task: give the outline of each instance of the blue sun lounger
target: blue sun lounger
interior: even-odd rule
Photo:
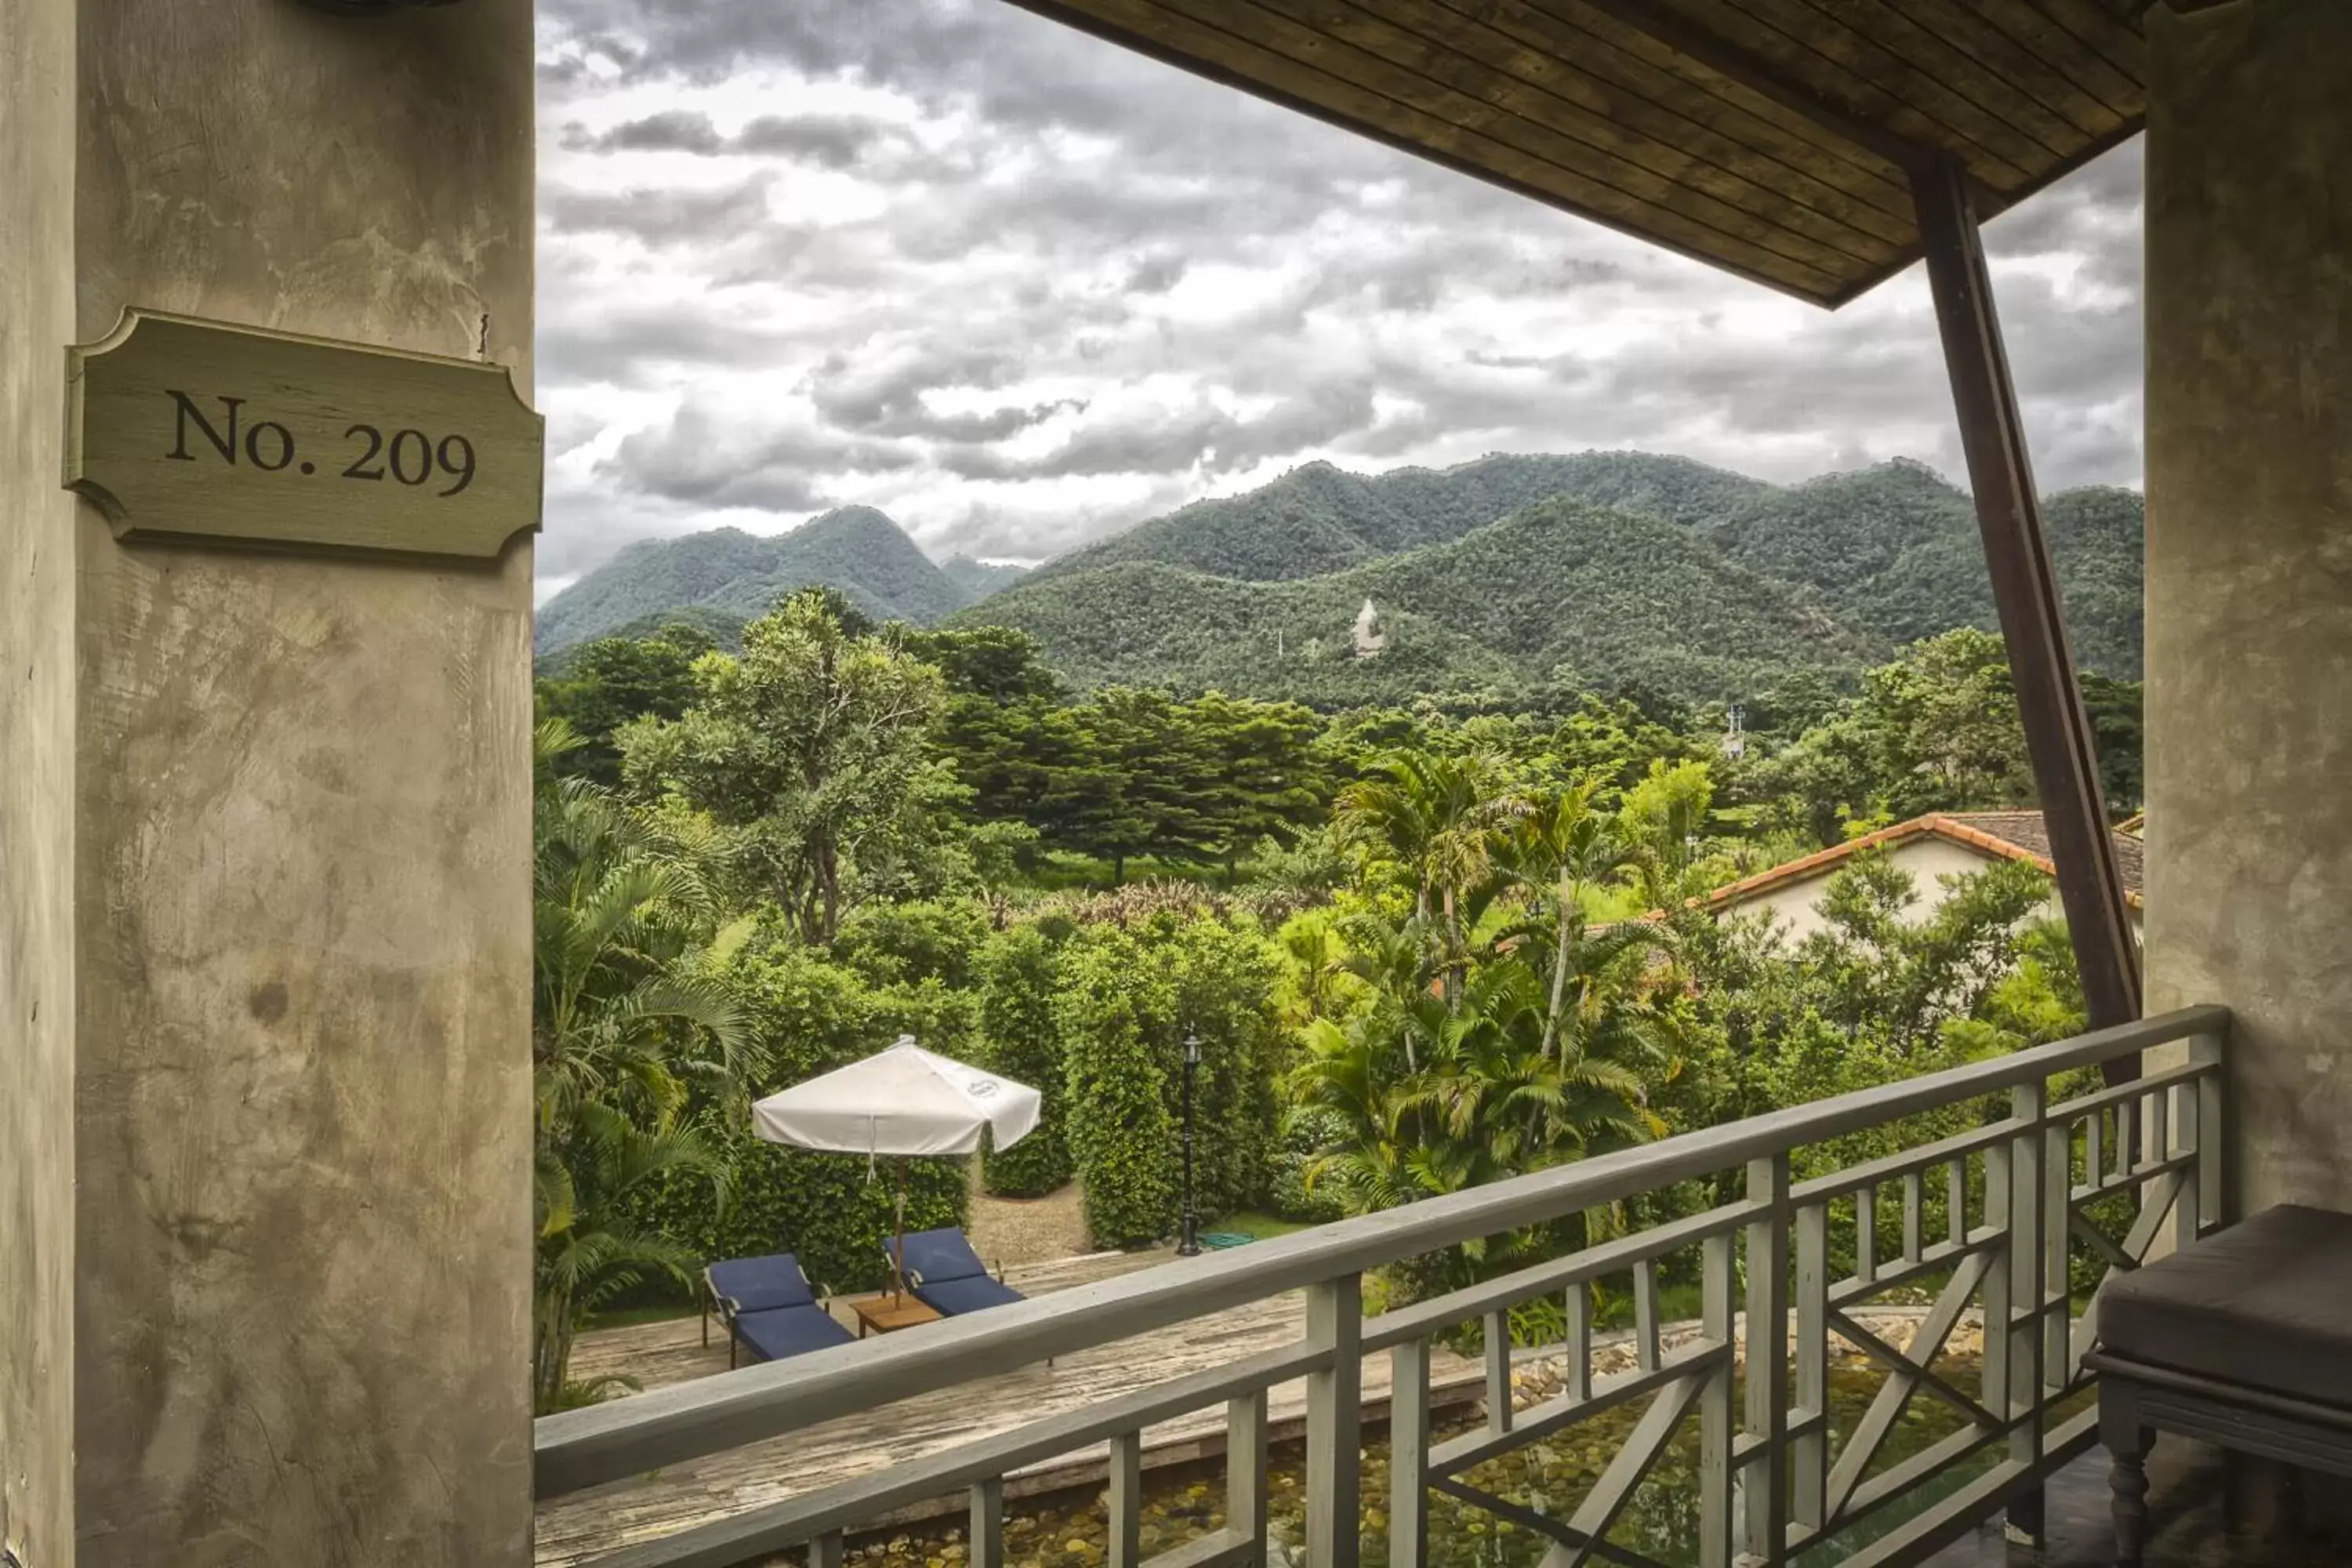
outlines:
[[[710,1313],[715,1309],[730,1334],[730,1369],[736,1365],[739,1347],[755,1361],[780,1360],[856,1340],[855,1333],[834,1319],[824,1307],[793,1255],[788,1253],[712,1263],[704,1271],[703,1342],[707,1345]]]
[[[1025,1297],[990,1274],[960,1228],[949,1227],[905,1235],[903,1268],[908,1286],[919,1299],[946,1318],[1024,1300]],[[886,1240],[884,1247],[887,1258],[893,1244]]]

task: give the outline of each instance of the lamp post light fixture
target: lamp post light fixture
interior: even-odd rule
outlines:
[[[1182,1189],[1180,1239],[1175,1255],[1187,1258],[1198,1256],[1202,1250],[1197,1237],[1198,1219],[1194,1194],[1194,1138],[1193,1130],[1195,1079],[1201,1060],[1202,1041],[1196,1033],[1189,1032],[1183,1042],[1182,1123],[1181,1129]]]

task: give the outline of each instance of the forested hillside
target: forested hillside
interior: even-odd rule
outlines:
[[[1847,674],[1885,651],[1878,640],[1850,631],[1801,593],[1729,563],[1687,529],[1661,518],[1554,499],[1454,541],[1298,582],[1241,582],[1146,560],[1037,578],[950,618],[950,625],[1004,625],[1030,634],[1063,677],[1083,687],[1109,682],[1294,698],[1320,705],[1396,701],[1424,694],[1510,703],[1536,687],[1650,689],[1684,699],[1731,696],[1798,670]],[[1352,629],[1365,600],[1374,603],[1385,645],[1374,657],[1359,656]]]
[[[1237,691],[1328,704],[1404,701],[1423,695],[1507,703],[1539,688],[1579,688],[1745,701],[1788,673],[1842,674],[1901,645],[1958,627],[1998,627],[1969,498],[1925,466],[1904,460],[1782,488],[1681,458],[1620,451],[1563,456],[1496,455],[1444,470],[1406,468],[1370,477],[1312,462],[1250,493],[1190,506],[1028,572],[959,555],[936,565],[887,517],[867,508],[842,509],[782,535],[758,538],[730,529],[634,546],[551,601],[540,614],[541,653],[687,618],[730,648],[742,624],[795,587],[825,584],[875,620],[1012,625],[1032,633],[1060,676],[1082,688],[1112,681]],[[2140,676],[2143,503],[2135,491],[2090,488],[2049,498],[2048,525],[2081,665],[2120,679]],[[1378,658],[1357,658],[1350,628],[1370,597],[1389,639]]]
[[[1538,501],[1559,496],[1662,516],[1687,525],[1705,526],[1766,488],[1760,482],[1679,458],[1632,452],[1590,452],[1574,455],[1494,455],[1443,471],[1412,467],[1374,476],[1355,475],[1326,462],[1311,462],[1242,496],[1200,502],[1044,564],[1034,575],[1044,579],[1124,563],[1158,562],[1222,577],[1261,582],[1306,579],[1461,537]]]
[[[1970,498],[1921,464],[1900,459],[1863,470],[1758,493],[1710,534],[1727,555],[1759,572],[1811,588],[1842,619],[1895,643],[1906,643],[1961,626],[1997,630],[1997,616]],[[2118,679],[2140,677],[2143,498],[2126,489],[2093,488],[2058,493],[2045,501],[2048,527],[2079,663]]]
[[[931,562],[887,515],[866,507],[849,507],[828,512],[787,533],[757,537],[731,528],[635,544],[551,600],[539,613],[537,646],[542,655],[688,606],[746,620],[765,613],[778,599],[803,586],[832,586],[873,618],[929,625],[981,596],[995,584],[991,567],[968,560],[956,575]]]

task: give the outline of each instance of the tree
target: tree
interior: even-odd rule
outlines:
[[[677,721],[640,721],[623,733],[626,777],[647,793],[673,792],[736,833],[738,855],[751,882],[774,897],[805,941],[830,941],[850,900],[853,877],[878,879],[901,866],[911,846],[941,835],[945,808],[962,799],[961,789],[927,742],[943,697],[940,672],[874,634],[853,635],[824,592],[797,593],[746,628],[740,659],[709,658],[697,667],[700,692]]]
[[[1303,826],[1321,817],[1330,798],[1331,782],[1317,742],[1322,726],[1313,713],[1298,704],[1238,700],[1213,690],[1182,706],[1179,716],[1192,731],[1206,766],[1208,850],[1223,862],[1229,879],[1240,856],[1268,837],[1286,846]]]
[[[569,1355],[582,1319],[600,1304],[653,1274],[687,1285],[701,1259],[673,1239],[633,1222],[636,1198],[667,1176],[688,1176],[722,1187],[724,1164],[683,1118],[696,1086],[723,1094],[757,1066],[758,1054],[728,993],[709,973],[730,940],[718,932],[717,904],[698,862],[707,846],[681,840],[652,817],[631,812],[588,779],[559,777],[556,765],[581,742],[561,720],[542,722],[535,737],[534,1001],[535,1154],[534,1394],[542,1411],[570,1400]]]
[[[645,638],[608,637],[590,643],[572,656],[561,676],[540,682],[539,692],[544,716],[566,719],[581,742],[563,755],[558,772],[587,777],[610,789],[620,785],[621,756],[614,736],[631,721],[647,716],[670,721],[680,717],[698,693],[695,663],[717,646],[709,632],[680,622]]]
[[[1825,846],[1840,842],[1851,829],[1932,812],[2032,807],[2036,798],[2033,773],[2003,645],[1996,634],[1964,628],[1923,640],[1865,676],[1862,692],[1838,712],[1756,767],[1752,781],[1774,821]],[[2123,812],[2140,798],[2140,688],[2087,672],[2079,678],[2098,746],[2103,784],[2111,805]]]
[[[1366,776],[1339,792],[1334,815],[1334,831],[1342,842],[1364,851],[1372,864],[1394,867],[1409,884],[1418,927],[1434,934],[1442,948],[1438,973],[1448,993],[1457,991],[1468,951],[1464,903],[1490,879],[1497,838],[1517,805],[1500,791],[1497,767],[1487,754],[1452,757],[1419,752],[1392,752],[1369,769]]]

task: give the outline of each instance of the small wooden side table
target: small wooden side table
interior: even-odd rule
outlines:
[[[887,1333],[938,1321],[941,1315],[911,1293],[895,1297],[887,1291],[878,1295],[851,1299],[848,1302],[857,1320],[859,1338],[866,1337],[869,1329],[876,1333]]]

